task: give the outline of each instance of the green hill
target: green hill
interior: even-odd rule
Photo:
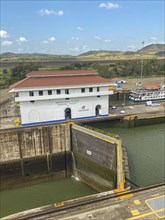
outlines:
[[[83,53],[77,56],[79,57],[83,56],[87,56],[101,54],[105,54],[109,55],[119,53],[121,53],[121,51],[116,51],[102,50],[96,50],[98,51],[94,50],[96,51],[89,51],[85,53]]]
[[[25,61],[23,62],[29,61],[33,61],[37,62],[44,61],[63,60],[67,59],[68,60],[72,60],[93,59],[97,59],[118,60],[122,60],[127,59],[125,60],[134,59],[140,59],[143,52],[143,57],[147,59],[154,59],[158,57],[163,58],[165,49],[165,44],[152,44],[142,48],[142,49],[135,52],[131,51],[122,52],[122,51],[99,50],[97,51],[89,51],[85,53],[83,53],[77,56],[65,55],[46,54],[38,53],[24,53],[20,54],[12,53],[4,53],[0,54],[0,60],[3,61]]]
[[[152,44],[144,47],[140,50],[137,52],[150,53],[154,53],[155,54],[160,52],[161,51],[165,51],[165,44]]]
[[[12,53],[6,52],[8,53],[4,53],[0,54],[0,60],[3,61],[25,61],[23,60],[30,61],[37,61],[46,60],[63,59],[72,59],[72,56],[68,55],[58,55],[50,54],[34,53],[24,53],[20,54]]]
[[[165,51],[165,44],[152,44],[147,46],[146,46],[141,49],[142,50],[134,51],[128,51],[124,52],[120,51],[111,51],[107,50],[89,51],[85,53],[79,55],[78,58],[91,59],[102,59],[100,58],[107,59],[137,59],[141,58],[142,53],[143,53],[143,57],[147,59],[152,59],[160,56],[162,58],[164,54],[163,51]]]

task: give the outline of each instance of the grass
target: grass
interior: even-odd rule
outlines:
[[[142,78],[142,80],[139,78],[134,78],[130,79],[128,78],[126,79],[127,83],[122,85],[121,87],[124,89],[133,89],[137,88],[136,83],[142,81],[143,86],[146,86],[158,84],[165,84],[165,79],[162,75],[162,77],[156,77]]]
[[[58,70],[59,68],[59,66],[47,66],[39,68],[39,71],[45,71],[54,70]]]

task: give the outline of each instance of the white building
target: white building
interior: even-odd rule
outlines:
[[[100,77],[95,71],[91,70],[71,70],[67,71],[37,71],[29,73],[26,78],[12,85],[9,92],[15,92],[15,101],[20,102],[21,118],[22,125],[26,125],[41,124],[53,122],[63,122],[67,120],[74,120],[92,118],[108,116],[109,112],[109,95],[113,94],[113,91],[109,90],[109,87],[115,85],[110,80]]]

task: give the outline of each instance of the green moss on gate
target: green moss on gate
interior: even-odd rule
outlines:
[[[85,170],[91,171],[92,172],[98,175],[103,178],[112,182],[114,181],[115,173],[115,171],[113,170],[111,170],[105,167],[100,164],[97,164],[97,163],[93,161],[88,159],[81,155],[76,153],[74,153],[75,158],[76,162],[77,168],[84,171]]]

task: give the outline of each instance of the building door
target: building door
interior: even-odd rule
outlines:
[[[97,105],[95,109],[96,114],[96,118],[98,116],[100,116],[101,110],[101,106],[99,105]]]
[[[65,120],[67,120],[71,119],[71,109],[70,108],[66,108],[65,111]]]

